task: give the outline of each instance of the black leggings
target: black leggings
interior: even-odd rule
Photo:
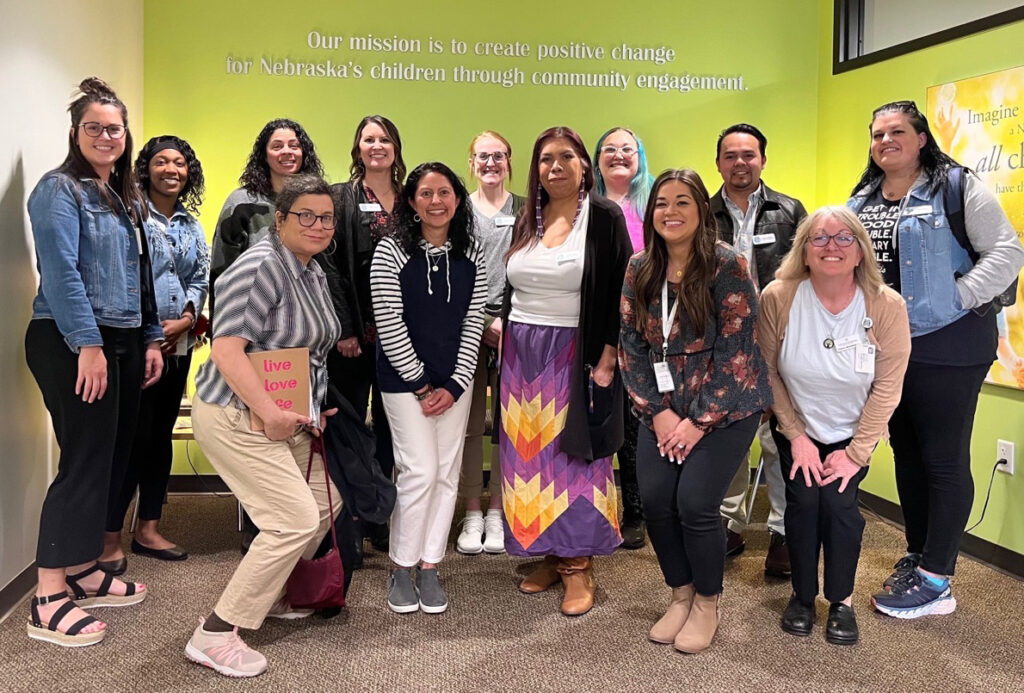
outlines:
[[[643,519],[642,503],[637,478],[637,442],[640,423],[638,418],[632,414],[630,398],[628,392],[624,397],[625,406],[624,415],[624,441],[617,454],[620,476],[620,483],[622,491],[623,517],[623,523],[640,523]]]
[[[113,502],[122,486],[133,439],[144,368],[142,329],[100,327],[107,366],[107,389],[102,398],[88,405],[75,392],[79,356],[70,350],[53,320],[39,319],[30,321],[25,341],[28,365],[42,393],[60,450],[57,475],[50,484],[41,512],[36,562],[39,568],[63,568],[93,561],[101,554],[109,501]]]
[[[897,488],[904,517],[908,552],[922,554],[921,568],[943,576],[954,573],[961,537],[968,521],[974,498],[974,487],[970,462],[970,443],[978,397],[988,366],[940,366],[911,362],[906,371],[901,400],[889,423],[891,442],[894,454]]]
[[[760,420],[759,412],[726,427],[714,429],[703,437],[680,466],[659,454],[654,432],[646,426],[640,426],[637,449],[637,474],[649,535],[667,584],[674,588],[693,583],[698,594],[712,596],[722,592],[726,542],[719,511],[725,493],[740,464],[745,460]]]

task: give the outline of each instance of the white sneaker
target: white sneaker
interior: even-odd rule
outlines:
[[[504,538],[504,530],[503,513],[501,509],[489,509],[484,521],[485,529],[485,540],[483,544],[483,548],[487,553],[496,554],[500,554],[505,552]]]
[[[457,540],[456,548],[459,553],[473,555],[481,553],[484,549],[483,541],[484,527],[484,520],[482,511],[476,511],[468,510],[463,521],[463,528]]]

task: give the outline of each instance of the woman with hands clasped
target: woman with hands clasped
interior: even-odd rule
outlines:
[[[653,185],[644,220],[645,250],[630,259],[622,292],[619,360],[627,390],[642,421],[637,444],[637,473],[648,532],[672,596],[666,614],[651,628],[649,639],[694,654],[709,647],[718,626],[725,557],[725,538],[718,510],[728,486],[752,443],[762,412],[772,401],[768,373],[753,334],[758,310],[757,295],[744,260],[728,245],[717,241],[706,188],[695,171],[684,169],[663,171]]]
[[[867,232],[853,213],[844,207],[821,207],[798,226],[792,248],[763,294],[756,334],[770,369],[774,399],[771,427],[786,480],[786,534],[790,549],[794,593],[782,617],[781,629],[798,636],[810,635],[814,621],[814,601],[818,591],[818,555],[824,548],[824,594],[830,605],[825,639],[832,644],[851,645],[860,637],[851,601],[864,524],[857,504],[858,486],[867,473],[870,456],[898,403],[910,351],[910,331],[906,306],[899,294],[884,285]]]

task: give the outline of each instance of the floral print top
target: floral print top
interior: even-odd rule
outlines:
[[[717,242],[715,252],[716,268],[710,287],[715,311],[706,322],[704,333],[697,335],[682,306],[677,309],[676,322],[670,331],[667,360],[676,387],[672,392],[658,392],[653,363],[662,360],[663,345],[661,294],[659,290],[648,307],[647,325],[637,326],[635,314],[635,282],[637,273],[646,256],[646,250],[634,255],[628,264],[621,300],[621,327],[618,359],[623,379],[635,410],[646,426],[652,427],[653,416],[668,408],[701,426],[723,427],[770,407],[772,400],[769,372],[755,339],[755,325],[758,312],[757,294],[744,259],[725,243]],[[680,285],[669,283],[669,307]]]

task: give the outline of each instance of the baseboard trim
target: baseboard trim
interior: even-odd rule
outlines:
[[[1018,578],[1024,580],[1024,555],[970,534],[965,534],[961,541],[961,553],[986,564],[993,568]],[[903,528],[904,519],[901,508],[898,504],[870,493],[860,490],[860,501],[863,506],[880,517]]]
[[[0,622],[4,621],[23,600],[34,590],[37,580],[37,574],[36,565],[34,561],[0,590]]]

